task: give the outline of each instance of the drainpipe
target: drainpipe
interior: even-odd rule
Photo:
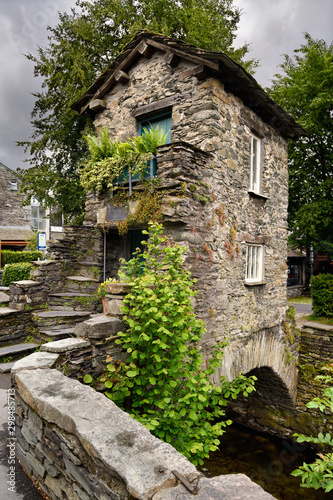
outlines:
[[[104,231],[104,247],[103,264],[103,282],[107,281],[106,280],[106,231]]]
[[[152,155],[150,159],[150,182],[151,180],[150,184],[151,184],[150,192],[153,193],[153,181],[152,183],[153,177],[153,164],[155,156]]]

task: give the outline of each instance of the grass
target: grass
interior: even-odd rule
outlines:
[[[312,304],[312,298],[309,296],[301,296],[297,297],[291,298],[288,299],[288,303],[308,304]]]
[[[303,318],[307,320],[307,321],[320,323],[326,325],[333,326],[333,318],[323,317],[317,316],[314,314],[310,314],[312,315],[306,315],[301,318]]]

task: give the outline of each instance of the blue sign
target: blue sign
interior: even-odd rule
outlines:
[[[45,250],[47,249],[46,242],[46,233],[38,233],[38,250]]]

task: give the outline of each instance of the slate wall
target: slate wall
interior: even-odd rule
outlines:
[[[0,164],[0,226],[16,226],[25,227],[30,231],[30,207],[22,207],[22,203],[26,195],[19,193],[19,180],[13,171],[3,165]],[[17,190],[11,190],[11,181],[16,182],[17,184]]]
[[[183,456],[176,451],[170,444],[164,443],[150,434],[148,430],[121,410],[111,401],[90,387],[68,378],[57,370],[51,368],[57,358],[57,354],[48,352],[38,352],[24,359],[13,370],[14,388],[10,390],[15,397],[16,425],[10,429],[16,438],[8,441],[28,474],[38,483],[40,489],[52,500],[62,500],[66,498],[76,500],[169,500],[177,498],[189,499],[194,497],[176,478],[173,471],[177,471],[197,492],[197,500],[210,500],[246,498],[250,500],[269,500],[274,498],[242,474],[207,479]]]
[[[175,240],[190,247],[185,263],[198,279],[197,311],[207,324],[210,335],[206,341],[208,350],[216,340],[228,336],[239,342],[251,334],[280,325],[284,319],[286,307],[287,201],[288,197],[287,142],[268,124],[263,122],[236,97],[225,91],[221,83],[210,77],[200,81],[186,72],[194,65],[182,60],[175,69],[165,62],[161,53],[155,52],[150,60],[142,58],[128,72],[130,79],[128,85],[117,83],[105,97],[106,109],[96,115],[95,127],[108,126],[111,138],[123,140],[138,134],[138,120],[141,107],[174,96],[171,136],[173,143],[187,143],[200,150],[171,146],[160,147],[158,157],[158,177],[185,183],[185,192],[181,193],[172,185],[170,203],[166,199],[164,221],[170,223],[166,232]],[[264,141],[263,194],[268,198],[249,195],[249,147],[250,135],[254,128]],[[245,286],[245,242],[265,243],[265,284],[252,287]],[[89,224],[98,210],[98,202],[102,208],[106,200],[95,200],[90,196],[87,206]],[[181,195],[181,201],[173,198]]]

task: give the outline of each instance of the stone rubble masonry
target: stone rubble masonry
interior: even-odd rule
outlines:
[[[301,340],[299,356],[299,373],[297,391],[297,402],[296,409],[299,414],[303,413],[303,423],[304,431],[308,430],[309,434],[314,435],[319,432],[332,433],[333,429],[333,415],[329,412],[321,413],[313,409],[306,408],[306,404],[316,397],[320,397],[322,393],[327,387],[331,387],[332,383],[325,384],[323,381],[315,380],[316,375],[328,375],[327,368],[332,368],[333,350],[333,326],[310,322],[303,325],[301,329]]]
[[[19,193],[20,180],[12,170],[0,163],[0,226],[5,226],[9,228],[13,226],[16,227],[23,227],[30,231],[30,207],[23,207],[22,205],[25,195]],[[11,190],[11,182],[17,182],[17,190]]]
[[[7,307],[5,308],[0,308],[0,346],[4,346],[12,343],[16,343],[24,341],[33,325],[32,326],[31,311],[20,311]]]
[[[47,286],[42,282],[31,280],[23,280],[14,282],[10,286],[10,299],[9,306],[14,309],[23,311],[29,307],[31,308],[39,306],[46,303],[48,295]]]
[[[287,141],[276,130],[243,104],[241,100],[225,90],[222,83],[210,76],[201,81],[185,72],[193,67],[192,63],[182,60],[174,69],[166,62],[163,53],[156,51],[150,59],[140,58],[128,71],[130,79],[128,84],[116,83],[104,97],[105,109],[96,113],[95,128],[107,126],[112,139],[124,140],[138,134],[139,109],[143,106],[174,96],[184,96],[175,100],[172,109],[171,144],[159,147],[157,157],[157,176],[160,180],[157,190],[165,193],[162,204],[163,222],[167,237],[187,248],[184,264],[197,280],[196,312],[205,321],[208,333],[201,343],[207,357],[217,341],[230,337],[230,344],[245,350],[250,339],[253,353],[259,349],[263,334],[278,331],[280,344],[283,348],[283,332],[281,326],[285,318],[286,307],[287,206],[288,196]],[[262,285],[250,286],[245,284],[246,243],[265,244],[265,274]],[[91,195],[87,197],[85,227],[97,224],[116,233],[115,224],[107,221],[107,210],[112,204],[110,193]],[[262,138],[262,197],[249,193],[249,145],[252,132]],[[111,237],[106,251],[111,254],[115,247],[115,238]],[[232,370],[244,371],[241,363]],[[287,375],[291,381],[296,377]],[[117,249],[122,247],[117,240]]]
[[[90,387],[68,378],[57,370],[48,367],[54,366],[56,354],[39,352],[15,364],[12,376],[16,389],[17,412],[16,429],[16,454],[28,474],[37,480],[42,491],[52,500],[67,498],[75,500],[128,500],[132,499],[155,500],[182,498],[191,498],[184,486],[178,484],[172,471],[176,470],[198,488],[197,500],[219,500],[223,498],[237,499],[244,498],[266,500],[275,498],[241,474],[207,479],[183,456],[170,445],[152,436],[148,430],[120,409],[110,400]]]

